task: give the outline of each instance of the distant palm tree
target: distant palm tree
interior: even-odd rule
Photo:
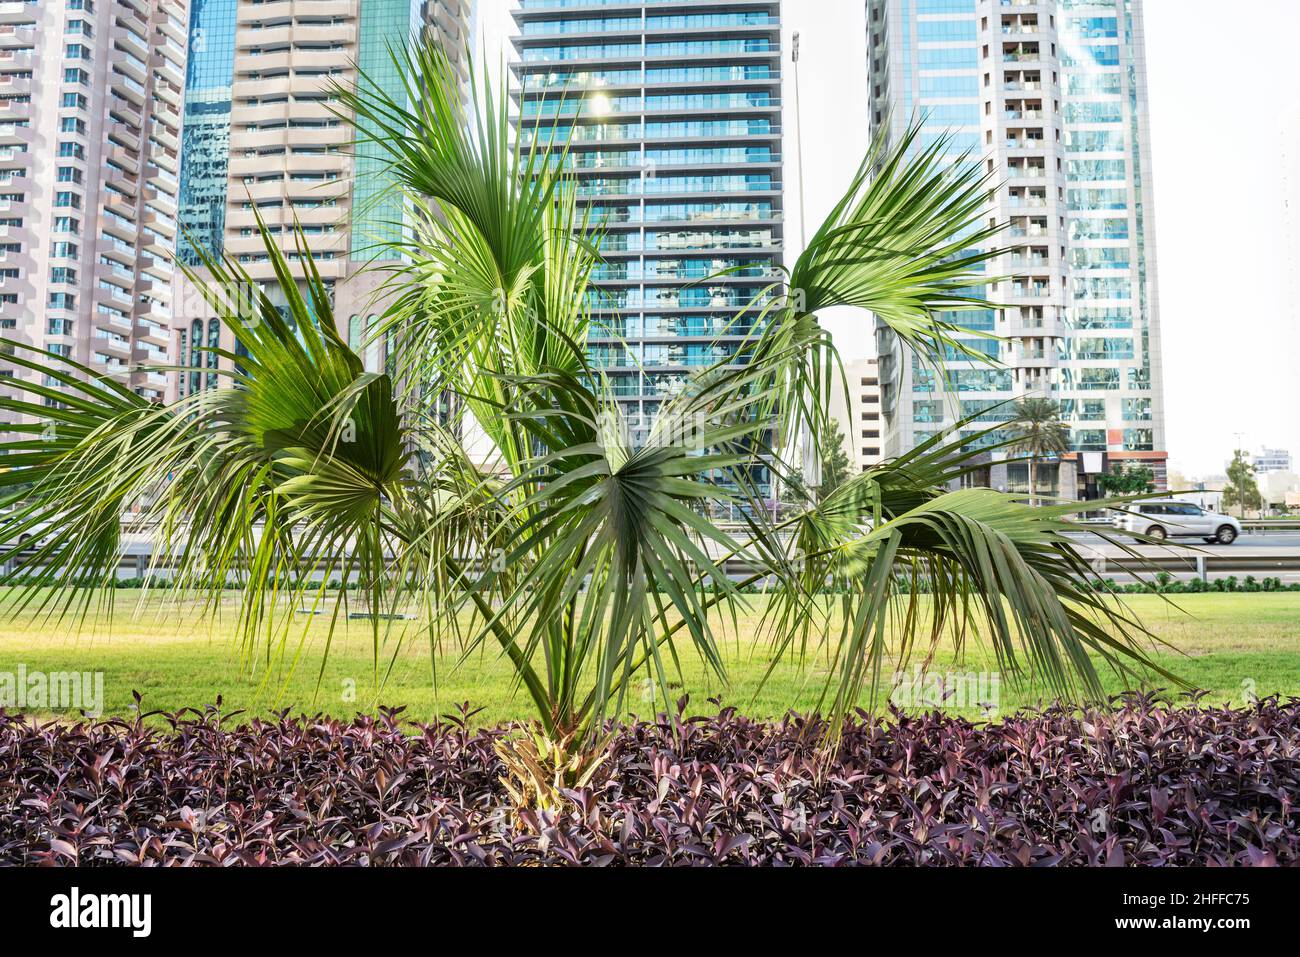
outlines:
[[[1026,455],[1028,460],[1029,488],[1029,503],[1031,507],[1036,505],[1036,461],[1045,455],[1062,453],[1069,450],[1069,429],[1060,419],[1060,407],[1055,401],[1039,398],[1027,398],[1016,403],[1014,418],[1009,423],[1009,430],[1014,438],[1011,448]]]

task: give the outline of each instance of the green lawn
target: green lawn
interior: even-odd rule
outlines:
[[[336,637],[318,690],[317,678],[325,631],[323,619],[296,616],[295,627],[307,629],[302,663],[292,674],[285,663],[247,667],[233,639],[233,597],[223,620],[215,626],[200,622],[192,607],[174,607],[164,595],[151,595],[142,605],[138,592],[120,591],[114,621],[92,616],[79,630],[0,607],[0,672],[14,672],[23,664],[28,672],[103,671],[106,714],[128,714],[134,690],[142,693],[146,708],[166,710],[201,706],[222,697],[224,707],[265,713],[279,707],[348,716],[375,703],[407,706],[410,718],[429,719],[466,701],[484,709],[476,720],[492,724],[529,715],[529,701],[514,689],[508,672],[494,651],[481,652],[458,665],[453,657],[439,660],[436,690],[431,680],[429,648],[423,634],[408,635],[394,657],[391,642],[384,655],[393,659],[388,680],[376,697],[368,626],[358,621]],[[1300,593],[1178,596],[1181,613],[1153,595],[1126,598],[1132,610],[1178,652],[1158,652],[1156,660],[1198,687],[1208,690],[1213,701],[1242,703],[1249,693],[1300,695]],[[716,695],[754,717],[771,718],[790,708],[813,710],[826,673],[822,659],[783,664],[760,691],[766,651],[749,637],[752,621],[741,621],[740,635],[728,630],[725,640],[731,684],[725,688],[710,680],[691,649],[684,647],[682,693],[690,693],[694,712],[715,710],[707,699]],[[995,670],[988,655],[973,644],[960,663],[946,650],[938,656],[930,672]],[[1000,688],[1001,713],[1038,701],[1043,691],[1031,683],[1017,688],[1004,678]],[[632,695],[629,708],[648,714],[656,707],[640,685]],[[1107,674],[1108,691],[1123,691],[1123,681]],[[978,716],[978,707],[952,709]]]

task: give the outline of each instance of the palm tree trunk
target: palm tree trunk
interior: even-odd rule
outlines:
[[[1031,454],[1028,460],[1029,492],[1029,505],[1032,509],[1036,504],[1036,479],[1035,468],[1036,458]]]

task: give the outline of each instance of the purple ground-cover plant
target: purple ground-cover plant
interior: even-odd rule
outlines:
[[[798,715],[773,724],[753,721],[728,708],[707,719],[670,716],[617,729],[604,774],[555,812],[518,811],[509,804],[493,742],[503,731],[472,731],[460,717],[431,726],[405,724],[398,710],[345,723],[325,718],[240,721],[238,715],[190,711],[157,720],[37,723],[0,711],[0,864],[635,865],[1295,865],[1300,860],[1300,700],[1267,699],[1245,709],[1165,704],[1133,697],[1108,710],[1027,712],[983,727],[945,714],[854,718],[830,758],[817,750],[825,727]]]

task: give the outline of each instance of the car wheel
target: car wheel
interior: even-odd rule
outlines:
[[[1163,541],[1167,539],[1168,535],[1167,530],[1160,526],[1153,526],[1146,531],[1147,537],[1159,541]]]
[[[1225,525],[1218,530],[1216,540],[1220,545],[1230,545],[1234,543],[1238,536],[1238,532],[1234,527]]]

